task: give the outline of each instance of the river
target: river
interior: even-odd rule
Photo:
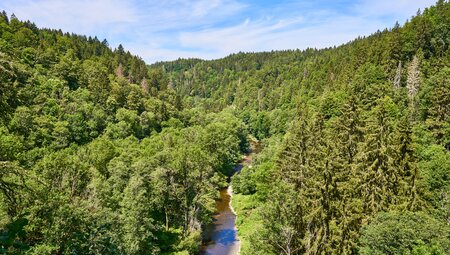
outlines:
[[[231,201],[232,193],[231,186],[220,190],[220,199],[216,203],[216,215],[214,215],[213,223],[209,226],[205,234],[208,241],[204,248],[203,255],[235,255],[239,253],[240,246],[240,242],[237,237],[236,216],[231,206]]]
[[[232,187],[229,186],[220,190],[220,197],[216,202],[216,213],[213,217],[213,222],[206,229],[204,235],[204,245],[202,251],[202,255],[235,255],[239,254],[240,248],[240,242],[237,236],[236,219],[236,215],[231,205],[232,193]],[[258,143],[252,143],[252,149],[251,153],[246,154],[242,161],[235,166],[234,172],[237,173],[245,166],[251,164],[253,152],[259,149]]]

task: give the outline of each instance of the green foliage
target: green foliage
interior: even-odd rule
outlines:
[[[423,115],[427,117],[426,122],[430,130],[432,130],[435,138],[438,143],[446,147],[447,149],[450,148],[450,106],[450,79],[448,78],[450,74],[450,68],[445,67],[429,79],[423,91],[424,100],[422,106],[424,112]]]
[[[1,248],[3,253],[54,254],[197,254],[201,239],[201,231],[211,220],[218,188],[224,187],[242,153],[249,151],[249,136],[258,139],[263,150],[257,149],[251,166],[246,167],[231,180],[237,198],[232,200],[236,208],[243,254],[448,254],[449,185],[449,39],[450,3],[440,0],[436,5],[419,13],[408,22],[332,48],[233,54],[223,59],[208,61],[193,59],[157,63],[148,67],[140,58],[125,50],[122,45],[112,51],[105,40],[38,28],[34,24],[0,13],[0,214]]]
[[[185,238],[179,243],[177,248],[179,252],[175,254],[197,254],[201,245],[201,241],[202,241],[200,232],[198,231],[194,231],[196,232],[192,232]]]
[[[121,46],[114,51],[96,38],[67,34],[57,30],[37,29],[32,23],[19,21],[16,17],[9,23],[6,14],[2,14],[0,34],[0,222],[2,253],[55,254],[124,254],[197,253],[201,242],[201,228],[211,220],[217,188],[225,186],[225,173],[229,174],[247,143],[246,127],[232,109],[215,113],[200,104],[191,105],[184,111],[185,100],[173,89],[167,72],[150,70],[139,57],[133,56]],[[16,227],[18,217],[23,217],[27,224]],[[203,117],[205,121],[195,121],[195,117]]]
[[[422,185],[424,186],[424,193],[423,197],[430,202],[437,211],[437,215],[441,218],[446,220],[450,219],[450,202],[448,198],[450,191],[450,154],[444,147],[437,145],[432,145],[421,153],[420,171],[423,177]]]
[[[256,191],[256,184],[254,178],[251,177],[254,173],[253,168],[244,167],[237,175],[233,176],[232,180],[233,186],[233,191],[240,194],[247,195],[254,194]]]
[[[388,213],[379,213],[370,224],[362,228],[362,233],[360,239],[360,254],[425,254],[429,253],[434,254],[446,254],[450,249],[448,237],[450,233],[445,225],[432,218],[423,213],[401,212],[392,212]]]
[[[251,238],[258,233],[263,230],[263,223],[261,214],[258,208],[259,201],[254,195],[250,195],[234,194],[232,200],[232,206],[235,211],[237,215],[236,224],[238,231],[238,236],[241,242],[240,244],[241,246],[240,252],[246,254],[260,254],[263,250],[260,245],[262,245]],[[234,191],[234,182],[233,184],[233,193]],[[263,252],[267,254],[267,250]]]
[[[22,138],[13,134],[10,134],[6,127],[2,127],[0,125],[0,161],[9,161],[17,159],[17,158],[19,154],[22,150],[23,148]]]
[[[22,252],[28,249],[28,246],[21,241],[26,235],[24,227],[28,224],[28,220],[24,218],[19,218],[14,221],[6,225],[4,232],[0,232],[0,253],[5,254],[13,254]]]

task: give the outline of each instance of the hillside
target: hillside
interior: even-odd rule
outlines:
[[[439,0],[436,5],[418,13],[407,22],[333,48],[234,54],[219,60],[184,59],[147,65],[120,46],[112,51],[106,40],[65,33],[59,30],[41,29],[29,21],[24,22],[3,12],[0,21],[0,253],[11,254],[198,254],[201,243],[201,233],[212,218],[215,200],[242,154],[249,150],[249,140],[258,140],[262,150],[254,156],[253,163],[232,178],[233,205],[237,213],[238,235],[242,243],[241,254],[450,254],[450,216],[450,2]]]
[[[202,102],[217,112],[229,105],[235,106],[251,134],[262,141],[263,149],[252,168],[245,168],[233,181],[234,190],[239,194],[234,198],[234,205],[237,209],[239,236],[244,241],[242,254],[297,254],[312,253],[339,254],[359,253],[364,254],[399,254],[435,252],[449,253],[448,243],[443,241],[448,234],[449,148],[449,44],[449,4],[440,0],[435,6],[418,13],[402,26],[397,24],[392,28],[377,32],[366,38],[358,38],[342,46],[319,50],[313,49],[277,52],[253,53],[240,53],[214,61],[182,60],[151,65],[152,70],[163,69],[169,76],[173,88],[180,94]],[[421,221],[432,227],[418,227],[413,221]],[[416,232],[423,228],[423,236],[406,234]]]
[[[246,127],[228,110],[218,113],[211,113],[201,108],[188,107],[173,90],[168,90],[165,77],[149,72],[143,60],[128,53],[120,46],[112,51],[106,41],[45,29],[37,29],[33,23],[20,21],[3,13],[0,19],[0,112],[0,162],[1,166],[0,185],[0,253],[17,254],[156,254],[167,252],[186,251],[195,252],[200,246],[200,227],[210,221],[218,188],[225,184],[225,176],[232,168],[240,153],[246,146]]]

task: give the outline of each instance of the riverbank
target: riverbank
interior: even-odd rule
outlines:
[[[240,245],[240,254],[252,254],[251,249],[251,236],[260,231],[261,231],[263,225],[261,215],[258,210],[260,202],[257,198],[256,194],[244,192],[242,195],[243,190],[242,181],[234,179],[231,184],[240,186],[240,193],[233,194],[231,205],[234,209],[237,216],[236,223],[236,227],[238,230],[238,235],[241,242]],[[256,142],[252,142],[252,150],[246,162],[240,170],[242,175],[238,176],[245,179],[248,175],[248,171],[255,171],[253,159],[262,149],[260,143],[255,141]]]
[[[202,255],[236,255],[240,253],[241,245],[240,239],[238,237],[238,230],[236,226],[237,214],[232,205],[233,203],[233,191],[231,183],[231,178],[227,178],[229,183],[228,187],[220,190],[220,198],[216,202],[216,209],[217,213],[213,216],[213,223],[207,227],[204,236],[205,243],[202,249]],[[238,174],[245,167],[251,166],[253,154],[257,149],[257,143],[253,142],[251,144],[251,151],[245,155],[239,163],[234,167],[234,174]]]
[[[232,206],[235,211],[237,216],[236,223],[237,233],[239,237],[240,243],[240,248],[241,254],[248,254],[247,251],[249,250],[251,243],[250,237],[255,233],[259,232],[262,227],[262,221],[260,216],[257,210],[258,201],[254,195],[233,194]]]

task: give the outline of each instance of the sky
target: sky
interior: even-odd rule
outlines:
[[[121,44],[132,53],[141,57],[149,64],[159,61],[174,60],[178,58],[191,58],[214,59],[224,57],[232,53],[265,51],[290,49],[321,48],[340,45],[358,37],[368,35],[379,30],[392,27],[396,21],[402,24],[416,14],[418,9],[423,9],[434,4],[437,0],[259,0],[84,0],[0,0],[0,10],[5,10],[9,15],[13,13],[21,20],[30,20],[40,27],[62,29],[62,31],[98,37],[100,41],[106,38],[112,48]]]

